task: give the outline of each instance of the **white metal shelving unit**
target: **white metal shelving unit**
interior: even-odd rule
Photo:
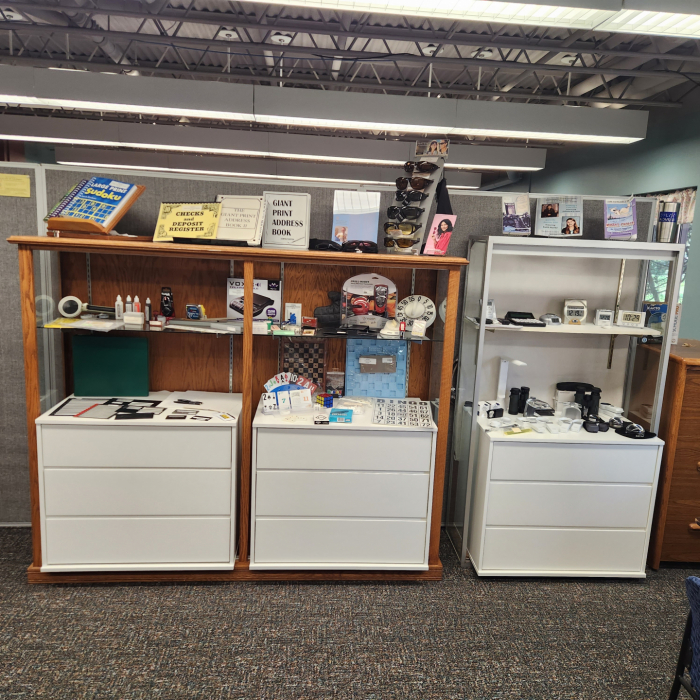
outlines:
[[[456,400],[453,459],[449,475],[447,527],[464,567],[470,559],[480,575],[534,575],[643,576],[662,442],[643,441],[650,452],[644,472],[632,477],[615,471],[627,452],[641,443],[621,438],[614,444],[586,433],[553,441],[548,434],[519,438],[486,431],[472,408],[481,400],[495,400],[500,358],[524,361],[528,366],[511,369],[508,386],[530,386],[530,395],[552,402],[557,381],[587,382],[601,388],[603,400],[629,409],[634,353],[640,337],[663,336],[650,425],[657,433],[670,346],[671,313],[667,315],[665,331],[620,327],[600,328],[589,322],[582,326],[512,329],[484,324],[480,300],[493,298],[499,317],[510,311],[530,311],[537,317],[544,313],[562,313],[563,299],[586,299],[590,319],[596,308],[642,310],[648,264],[651,259],[669,264],[666,301],[672,310],[677,301],[684,246],[671,244],[494,236],[471,241],[463,310],[459,376]],[[599,474],[582,462],[573,473],[563,476],[567,464],[579,462],[583,453],[610,463],[610,470]],[[628,513],[624,517],[609,519],[606,512]],[[620,479],[636,486],[626,491]],[[633,537],[620,534],[627,530],[638,533]]]

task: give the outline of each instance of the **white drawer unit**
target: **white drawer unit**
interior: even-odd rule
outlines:
[[[586,576],[643,577],[663,442],[657,438],[641,441],[634,441],[611,432],[596,435],[584,432],[573,434],[528,433],[521,436],[505,436],[502,431],[486,432],[487,423],[480,420],[478,449],[473,478],[467,545],[469,556],[478,574],[485,576]]]
[[[354,418],[352,424],[314,425],[312,414],[288,422],[276,415],[265,416],[259,409],[253,424],[253,449],[250,569],[389,570],[427,570],[436,430],[434,424],[424,428],[399,428],[395,426],[373,426],[370,411]]]
[[[167,411],[149,420],[101,420],[46,414],[37,419],[37,432],[42,553],[42,571],[55,572],[154,570],[233,570],[235,555],[238,414],[240,410],[240,395],[197,392],[197,400],[235,416],[236,420],[172,421],[165,417],[179,406],[172,403],[176,395],[161,392],[150,397],[162,401]]]

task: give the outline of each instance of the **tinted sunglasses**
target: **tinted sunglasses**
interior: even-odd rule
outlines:
[[[421,201],[425,199],[429,196],[428,194],[417,190],[397,190],[395,197],[396,201],[400,201],[404,202],[409,201]]]
[[[403,249],[411,247],[420,241],[420,238],[404,237],[396,238],[389,237],[385,237],[384,242],[385,247],[389,248],[397,246]]]
[[[414,177],[410,178],[404,177],[396,178],[396,185],[399,190],[405,190],[410,185],[413,190],[422,190],[428,187],[433,181],[422,177]]]
[[[394,218],[401,220],[406,219],[416,219],[426,210],[422,208],[410,206],[390,206],[387,210],[387,217]]]
[[[432,162],[428,161],[423,161],[415,162],[409,161],[404,164],[404,170],[410,173],[415,170],[420,172],[424,172],[431,173],[437,170],[439,167],[438,165]]]
[[[358,241],[354,240],[352,241],[348,241],[342,244],[342,251],[347,252],[378,253],[378,247],[376,243],[371,241]]]
[[[409,235],[414,233],[422,227],[422,224],[417,224],[406,222],[397,223],[395,222],[386,222],[384,225],[384,233],[392,235]]]
[[[309,250],[330,251],[341,251],[342,249],[340,244],[331,240],[321,239],[310,239],[309,244]]]

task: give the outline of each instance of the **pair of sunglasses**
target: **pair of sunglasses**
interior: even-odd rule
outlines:
[[[422,224],[417,224],[406,222],[402,222],[398,223],[394,222],[386,222],[384,225],[384,233],[392,235],[410,235],[419,230],[422,226]]]
[[[397,246],[398,247],[404,249],[411,247],[421,240],[418,238],[406,237],[394,238],[387,236],[384,240],[385,247],[390,248]]]
[[[396,185],[399,190],[406,190],[410,183],[411,188],[415,190],[422,190],[428,187],[433,181],[422,177],[414,177],[410,178],[404,177],[400,177],[396,179]]]
[[[328,251],[341,251],[342,249],[341,244],[335,242],[331,240],[321,239],[310,239],[309,244],[309,250]]]
[[[426,209],[412,206],[390,206],[387,210],[387,216],[391,218],[399,219],[400,221],[404,219],[417,219]]]
[[[396,201],[405,202],[410,202],[421,201],[425,199],[429,196],[427,193],[422,192],[418,190],[397,190],[395,196]]]
[[[420,172],[424,172],[431,173],[436,171],[439,167],[438,165],[432,162],[428,161],[423,161],[415,162],[409,161],[404,164],[404,170],[410,173],[416,170]]]
[[[378,253],[378,247],[376,243],[371,241],[363,241],[351,240],[353,241],[348,241],[342,244],[342,252],[347,252]]]

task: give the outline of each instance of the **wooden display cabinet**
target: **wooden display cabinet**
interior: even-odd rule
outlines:
[[[344,279],[365,271],[389,276],[396,284],[399,299],[416,292],[436,300],[439,273],[447,275],[445,327],[433,328],[433,342],[411,343],[408,395],[430,400],[431,365],[439,358],[439,405],[450,406],[451,378],[461,269],[468,263],[464,258],[294,251],[83,238],[15,237],[7,241],[18,246],[19,258],[26,389],[33,548],[33,561],[27,572],[29,583],[154,582],[302,580],[440,580],[442,576],[439,547],[449,416],[449,410],[439,410],[429,544],[429,567],[427,571],[257,571],[249,570],[250,528],[252,421],[265,381],[279,370],[278,338],[252,335],[253,279],[283,279],[283,302],[302,302],[304,315],[312,315],[315,307],[328,304],[327,291],[341,290]],[[188,303],[204,304],[209,317],[226,316],[225,300],[226,278],[235,276],[244,278],[245,316],[242,336],[220,336],[192,333],[148,332],[151,390],[240,392],[243,398],[240,430],[241,451],[238,496],[238,555],[233,571],[139,571],[99,573],[41,573],[42,561],[35,419],[41,414],[35,290],[34,252],[51,251],[60,254],[60,296],[74,295],[95,304],[113,306],[117,294],[138,293],[143,302],[149,296],[157,310],[162,286],[172,287],[178,316]],[[345,341],[340,338],[327,339],[327,366],[345,368]],[[64,333],[66,390],[70,394],[70,332]]]

